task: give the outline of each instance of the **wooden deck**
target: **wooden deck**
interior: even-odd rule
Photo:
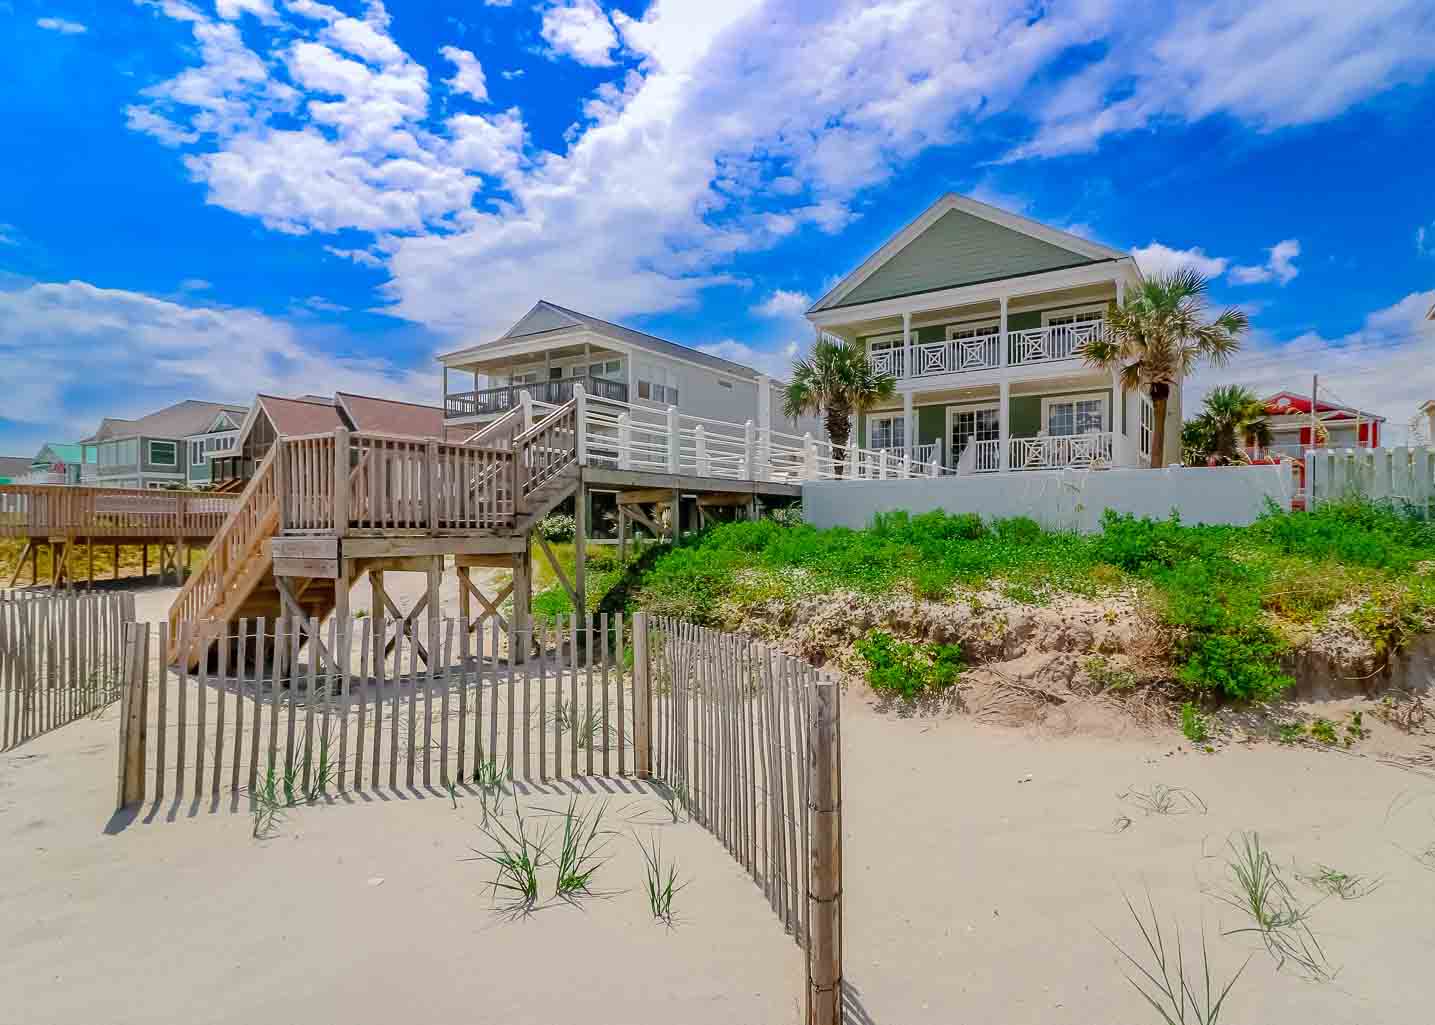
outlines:
[[[135,545],[145,540],[208,540],[216,534],[235,505],[236,497],[184,492],[92,487],[0,484],[0,537],[16,537],[48,541],[89,539]]]

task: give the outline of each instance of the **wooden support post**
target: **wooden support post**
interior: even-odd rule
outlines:
[[[7,586],[13,588],[20,574],[24,568],[27,555],[31,554],[33,550],[33,546],[31,540],[27,538],[24,546],[17,557],[14,568]]]
[[[652,775],[651,736],[652,695],[648,648],[648,630],[647,613],[641,611],[634,613],[631,623],[633,652],[633,673],[634,771],[639,779],[650,779]]]
[[[112,580],[118,580],[120,573],[120,544],[114,544],[112,554],[113,561],[112,568]]]
[[[530,636],[531,625],[532,573],[531,544],[525,546],[522,552],[514,554],[512,583],[513,601],[513,624],[516,649],[509,652],[510,662],[526,662],[529,645],[526,639]]]
[[[581,617],[586,614],[586,558],[588,510],[587,506],[588,494],[587,488],[580,482],[574,496],[575,523],[574,550],[575,557],[573,602],[575,614]]]
[[[431,671],[442,667],[437,666],[439,651],[439,626],[441,615],[441,605],[439,592],[445,557],[437,554],[430,559],[426,577],[426,593],[428,610],[428,650],[433,657],[424,660]]]
[[[672,543],[675,547],[681,543],[682,533],[681,502],[681,495],[679,490],[674,488],[672,494],[672,503],[670,523]]]
[[[31,546],[31,586],[38,586],[39,582],[38,571],[38,544]]]
[[[335,599],[334,618],[341,632],[348,629],[347,625],[350,621],[350,593],[352,584],[351,561],[341,558],[338,562],[338,576],[333,582]]]
[[[617,534],[618,554],[620,563],[625,562],[627,555],[627,518],[624,506],[620,502],[617,506]]]
[[[146,543],[141,545],[141,579],[147,578],[148,574],[148,551],[149,545]],[[91,583],[92,581],[92,571],[91,573]]]
[[[92,590],[95,582],[94,565],[94,540],[91,536],[87,541],[87,583]]]
[[[333,525],[341,538],[346,534],[350,523],[350,503],[351,495],[350,472],[350,436],[348,430],[338,427],[334,433],[333,502]],[[429,484],[431,485],[433,470],[431,457],[429,469]],[[427,497],[432,501],[432,491],[431,486]],[[431,456],[434,442],[430,444]],[[340,624],[344,623],[347,619],[341,619]]]
[[[822,680],[814,682],[807,691],[808,715],[806,749],[808,812],[810,822],[807,909],[807,1021],[808,1025],[840,1025],[842,1018],[842,947],[841,788],[839,692],[835,681]]]

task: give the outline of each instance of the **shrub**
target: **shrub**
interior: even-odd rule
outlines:
[[[576,532],[576,522],[573,516],[565,514],[554,513],[547,516],[539,522],[538,529],[541,536],[546,540],[552,543],[570,542],[574,540]]]
[[[1197,707],[1194,703],[1188,701],[1184,703],[1181,709],[1181,731],[1186,738],[1193,743],[1202,744],[1209,740],[1210,736],[1209,720]]]
[[[957,682],[962,666],[960,646],[955,644],[916,644],[898,640],[886,632],[873,630],[854,647],[868,664],[867,682],[878,694],[891,694],[910,699],[947,690]]]

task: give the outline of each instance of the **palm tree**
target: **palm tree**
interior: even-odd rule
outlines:
[[[791,382],[787,385],[784,397],[784,414],[790,418],[821,414],[832,446],[836,473],[841,476],[851,430],[852,413],[864,413],[892,397],[895,391],[895,379],[890,375],[876,372],[863,349],[853,344],[821,335],[809,357],[794,362]]]
[[[1239,335],[1250,326],[1246,314],[1230,307],[1213,320],[1207,321],[1204,298],[1208,287],[1208,279],[1191,268],[1184,268],[1171,273],[1153,276],[1129,293],[1121,304],[1113,303],[1108,314],[1107,331],[1084,344],[1080,351],[1088,365],[1108,369],[1119,366],[1124,389],[1147,389],[1155,411],[1151,455],[1153,469],[1161,466],[1164,457],[1166,413],[1171,387],[1193,371],[1203,358],[1220,367],[1240,348]]]
[[[1238,448],[1243,445],[1246,437],[1252,437],[1258,446],[1265,447],[1271,443],[1271,433],[1265,420],[1266,412],[1264,404],[1251,390],[1238,385],[1215,387],[1204,399],[1204,410],[1200,417],[1209,423],[1212,453],[1223,459],[1233,461],[1237,458]]]

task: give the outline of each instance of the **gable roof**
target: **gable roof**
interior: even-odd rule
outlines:
[[[483,351],[527,339],[539,340],[548,335],[578,329],[584,329],[637,347],[708,367],[738,377],[755,380],[760,373],[748,366],[694,348],[569,309],[546,300],[539,300],[517,323],[496,340],[440,356],[441,360],[462,354],[482,355]]]
[[[248,407],[190,399],[182,401],[135,420],[119,420],[107,419],[102,422],[101,431],[88,441],[98,441],[144,437],[164,439],[180,439],[203,433],[218,414],[227,411],[242,415],[247,413]]]
[[[352,429],[427,438],[443,438],[445,434],[444,411],[439,407],[348,393],[336,393],[335,400],[338,407],[346,416]]]
[[[316,401],[308,399],[293,399],[261,394],[256,396],[254,409],[266,415],[276,433],[291,436],[300,436],[325,432],[349,426],[332,401]],[[258,416],[251,414],[246,420],[239,439],[241,445]]]
[[[126,419],[106,417],[102,419],[101,423],[94,434],[87,438],[81,440],[81,444],[96,443],[114,437],[135,421]]]
[[[43,444],[31,462],[36,463],[47,463],[60,462],[78,464],[82,461],[82,447],[80,443],[47,443]],[[49,457],[45,458],[48,451]]]
[[[1130,258],[1128,254],[953,192],[937,200],[813,305],[808,313],[1096,263]]]
[[[1311,412],[1311,401],[1309,396],[1289,391],[1282,391],[1261,399],[1269,416],[1295,416],[1304,415],[1307,419]],[[1349,406],[1318,400],[1316,404],[1316,414],[1318,419],[1323,422],[1360,419],[1367,422],[1372,421],[1385,422],[1385,417]]]

